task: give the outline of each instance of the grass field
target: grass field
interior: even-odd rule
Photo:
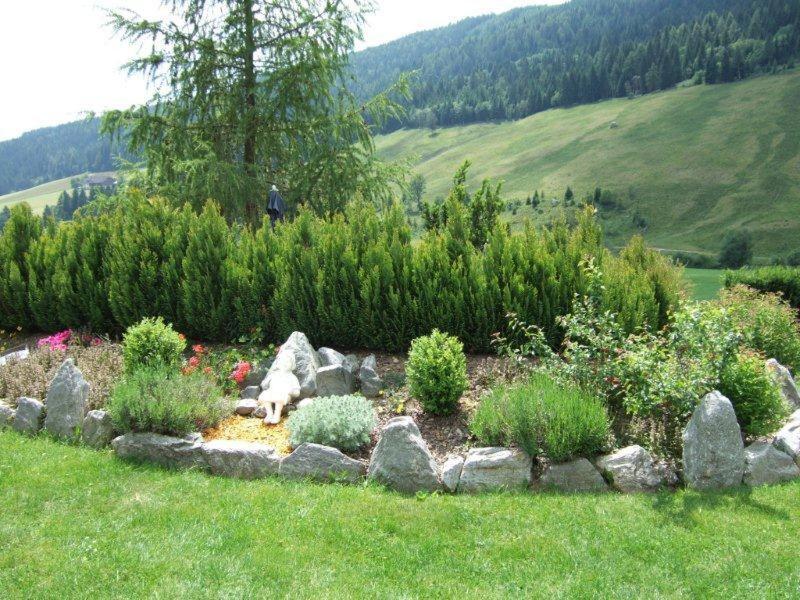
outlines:
[[[389,159],[411,158],[416,170],[426,176],[430,199],[445,195],[455,171],[466,158],[472,160],[471,183],[476,187],[484,176],[505,180],[505,198],[523,199],[537,190],[544,190],[549,198],[562,198],[567,185],[571,185],[579,198],[598,185],[620,195],[623,209],[600,212],[611,243],[621,244],[634,232],[633,215],[638,212],[647,220],[646,238],[651,244],[669,249],[717,251],[728,228],[749,227],[756,237],[756,255],[782,255],[795,248],[800,232],[800,121],[795,114],[800,98],[800,70],[790,72],[731,84],[683,88],[632,99],[621,99],[541,113],[517,122],[472,125],[436,130],[402,130],[377,139],[378,152]],[[523,206],[513,221],[534,215],[530,208]],[[547,218],[550,209],[548,201],[540,218]]]
[[[46,183],[29,189],[0,196],[0,211],[5,206],[10,206],[22,202],[27,202],[36,214],[42,213],[46,205],[55,205],[59,197],[62,192],[70,189],[70,183],[73,178],[82,176],[80,174]],[[113,173],[102,173],[102,175],[113,174]]]
[[[710,300],[716,298],[720,290],[723,286],[722,281],[722,276],[725,271],[710,269],[694,269],[688,268],[684,270],[684,276],[688,279],[691,284],[691,289],[692,297],[696,300]]]
[[[800,585],[800,484],[716,494],[681,493],[650,496],[573,496],[541,494],[406,498],[371,487],[344,487],[273,481],[245,482],[213,478],[199,473],[175,473],[120,462],[109,452],[98,452],[0,432],[0,597],[10,600],[19,598],[226,597],[360,598],[531,597],[535,598],[616,597],[788,598],[795,595]]]

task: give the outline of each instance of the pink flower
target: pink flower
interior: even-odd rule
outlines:
[[[200,360],[198,356],[194,356],[189,359],[188,364],[190,367],[195,368],[200,364]]]
[[[67,351],[67,343],[71,338],[73,334],[72,330],[69,329],[38,340],[37,345],[39,347],[49,347],[50,350],[58,350]]]

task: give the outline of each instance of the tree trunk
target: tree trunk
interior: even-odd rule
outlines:
[[[248,181],[245,214],[247,221],[256,226],[260,218],[259,210],[260,202],[256,195],[258,191],[257,186],[253,185],[257,175],[256,170],[256,140],[257,134],[256,111],[256,86],[255,59],[256,45],[254,35],[254,17],[253,6],[254,0],[242,0],[244,16],[244,87],[245,91],[244,130],[244,137],[243,158],[245,171]]]

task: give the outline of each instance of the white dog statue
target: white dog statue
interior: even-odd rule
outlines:
[[[276,424],[280,423],[284,407],[300,396],[301,388],[298,378],[294,375],[295,361],[293,353],[289,352],[283,352],[278,355],[266,379],[266,386],[258,398],[258,404],[264,407],[266,411],[265,424]]]

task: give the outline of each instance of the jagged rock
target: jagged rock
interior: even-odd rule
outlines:
[[[313,443],[304,443],[281,461],[279,473],[285,477],[297,479],[312,479],[320,481],[339,481],[351,483],[356,483],[363,479],[366,469],[363,463],[347,456],[337,449]]]
[[[462,470],[465,461],[463,457],[450,457],[444,464],[442,468],[442,485],[449,493],[456,493],[461,478]]]
[[[325,347],[323,347],[316,350],[320,360],[320,365],[321,367],[342,365],[345,360],[345,356],[339,352],[333,349]]]
[[[570,493],[603,492],[608,490],[608,486],[598,470],[584,457],[571,462],[560,464],[552,464],[547,467],[540,480],[540,484],[544,487],[548,487]]]
[[[247,416],[251,415],[255,412],[258,407],[257,401],[252,399],[240,399],[237,403],[235,409],[235,414],[242,416]]]
[[[11,427],[15,418],[16,410],[0,400],[0,430],[1,430],[7,427]]]
[[[800,410],[797,410],[789,419],[785,426],[777,432],[773,443],[777,449],[787,454],[792,458],[800,465]]]
[[[342,363],[338,365],[326,366],[317,370],[317,395],[321,397],[338,396],[344,396],[352,394],[355,390],[355,379],[353,375]]]
[[[45,407],[43,403],[33,398],[19,398],[17,408],[13,424],[13,428],[18,431],[30,435],[34,435],[39,432],[42,427],[44,417]]]
[[[684,479],[689,487],[702,490],[719,489],[741,485],[744,472],[744,448],[740,428],[731,402],[719,392],[715,391],[707,394],[696,408],[683,434],[683,457]]]
[[[100,410],[89,411],[83,421],[82,431],[82,435],[84,443],[89,446],[95,448],[102,448],[108,446],[111,442],[114,436],[114,427],[111,417],[106,411]]]
[[[377,361],[375,355],[370,355],[365,358],[360,367],[359,372],[359,379],[362,393],[365,397],[372,398],[379,396],[384,387],[383,382],[377,373]]]
[[[262,383],[261,387],[266,391],[270,374],[279,367],[281,355],[288,354],[292,356],[294,364],[292,371],[297,378],[300,385],[300,399],[311,397],[316,394],[316,372],[321,366],[320,359],[303,332],[294,332],[282,346],[267,376]]]
[[[373,451],[369,466],[368,477],[392,489],[405,493],[415,493],[419,491],[431,492],[439,489],[439,476],[437,466],[414,421],[408,416],[392,418],[384,427],[378,443]]]
[[[597,467],[610,481],[613,488],[625,493],[652,492],[668,484],[664,471],[653,459],[650,453],[640,446],[634,445],[619,450],[613,453],[599,458],[596,462]]]
[[[169,468],[202,468],[206,466],[202,450],[202,438],[192,435],[180,438],[153,433],[129,433],[118,437],[112,441],[112,446],[119,457],[125,459],[132,459],[151,462]]]
[[[89,385],[75,365],[73,359],[69,358],[63,362],[49,386],[46,399],[47,412],[44,426],[54,437],[62,439],[74,439],[78,436],[86,414],[86,404],[89,393]]]
[[[243,400],[256,400],[260,394],[261,390],[260,385],[246,386],[241,392],[240,397]]]
[[[771,443],[757,442],[752,444],[745,449],[745,462],[744,483],[752,487],[788,481],[800,477],[800,469],[790,456],[776,448]]]
[[[794,380],[791,374],[787,368],[774,359],[770,359],[765,363],[768,370],[772,375],[773,379],[779,384],[784,399],[792,410],[796,410],[800,409],[800,393],[797,388]]]
[[[526,488],[531,483],[532,459],[522,450],[503,448],[472,448],[468,453],[462,469],[458,491],[464,493],[474,493],[493,490]]]
[[[263,444],[240,441],[222,440],[216,440],[202,444],[203,456],[212,473],[221,476],[244,479],[255,479],[277,474],[280,467],[280,458],[276,454],[274,448]]]

